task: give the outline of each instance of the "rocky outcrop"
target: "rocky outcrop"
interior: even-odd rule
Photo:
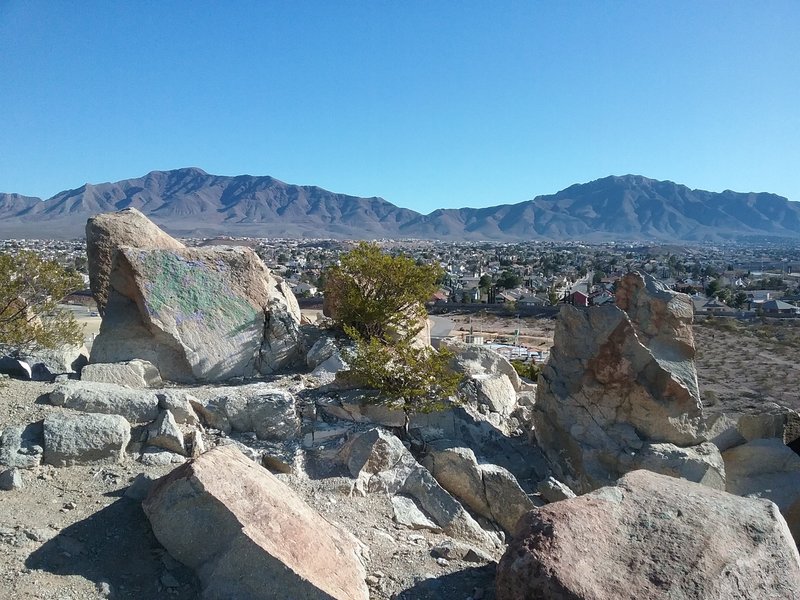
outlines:
[[[273,276],[250,248],[234,247],[186,248],[170,242],[152,230],[152,224],[143,227],[149,233],[131,245],[126,233],[116,240],[113,233],[119,230],[126,232],[132,219],[138,223],[140,215],[123,211],[97,217],[87,225],[90,232],[103,223],[104,244],[89,242],[90,268],[95,275],[98,303],[103,302],[105,313],[100,332],[92,347],[91,362],[114,363],[138,358],[152,362],[166,379],[182,382],[214,381],[272,373],[289,365],[300,357],[301,344],[299,307],[291,291],[283,281]]]
[[[633,471],[621,479],[617,485],[529,512],[520,522],[514,538],[498,566],[496,598],[500,600],[633,600],[659,598],[748,600],[755,598],[793,599],[800,588],[800,557],[786,524],[774,504],[766,500],[743,498],[683,480],[644,471]]]
[[[413,498],[426,517],[448,534],[473,540],[488,546],[494,542],[457,500],[441,487],[428,470],[418,463],[397,437],[379,428],[372,428],[353,437],[341,451],[341,458],[355,479],[354,488],[362,493],[382,492],[390,495],[399,494]]]
[[[88,381],[112,384],[135,388],[158,387],[163,383],[157,368],[151,363],[138,359],[120,363],[102,363],[90,364],[83,368],[81,375],[81,381]]]
[[[567,305],[562,308],[556,325],[553,349],[540,377],[533,417],[535,438],[546,454],[557,477],[578,492],[586,492],[614,481],[626,471],[636,467],[636,457],[649,444],[669,444],[683,448],[698,445],[705,441],[705,429],[694,361],[694,344],[691,326],[693,307],[688,296],[671,291],[646,274],[630,273],[618,281],[617,306],[606,305],[583,310]],[[658,462],[650,452],[647,468],[659,470]]]
[[[87,220],[86,233],[89,277],[91,290],[98,307],[99,315],[104,316],[109,294],[109,281],[115,252],[122,247],[164,249],[178,249],[186,247],[182,243],[168,235],[135,208],[128,208],[117,212],[99,214]]]
[[[75,416],[53,413],[45,416],[43,429],[44,443],[44,453],[43,462],[59,467],[81,464],[110,463],[118,463],[124,460],[126,447],[130,439],[130,424],[120,415],[96,414],[83,414]]]
[[[203,586],[203,599],[252,598],[302,598],[312,600],[368,600],[369,594],[365,581],[366,573],[360,558],[360,545],[354,537],[325,520],[289,488],[264,469],[249,460],[230,444],[213,449],[177,469],[154,484],[143,505],[156,537],[173,557],[195,570]]]

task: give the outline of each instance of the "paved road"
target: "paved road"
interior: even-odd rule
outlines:
[[[445,317],[429,315],[429,318],[432,322],[431,337],[436,338],[440,338],[449,336],[451,331],[455,328],[455,323],[450,319]]]
[[[580,279],[573,284],[570,290],[572,292],[579,291],[584,294],[587,294],[587,283],[591,283],[594,275],[593,271],[589,271],[586,276]]]

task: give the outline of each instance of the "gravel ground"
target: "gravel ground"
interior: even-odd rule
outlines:
[[[105,598],[133,600],[169,598],[187,600],[199,597],[199,583],[190,571],[172,559],[154,537],[139,502],[123,496],[126,489],[139,472],[156,478],[170,471],[171,467],[146,467],[129,457],[124,464],[59,468],[45,466],[23,473],[23,489],[0,492],[0,600],[19,599],[75,600]],[[412,531],[393,522],[390,500],[384,495],[350,496],[353,481],[332,467],[326,468],[324,457],[318,461],[314,476],[280,475],[283,480],[330,521],[350,531],[367,546],[370,559],[367,568],[372,599],[493,599],[494,563],[481,564],[435,559],[430,548],[450,538],[427,531]],[[0,428],[40,421],[48,411],[66,410],[48,405],[45,399],[54,384],[5,380],[0,390]],[[290,389],[300,386],[296,377],[277,383]],[[213,387],[192,388],[196,396],[211,394]]]

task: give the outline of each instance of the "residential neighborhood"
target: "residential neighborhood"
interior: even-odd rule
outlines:
[[[750,244],[678,246],[619,243],[590,244],[579,242],[555,242],[537,241],[514,243],[484,242],[447,242],[420,240],[376,240],[385,252],[406,254],[420,263],[440,265],[443,273],[440,288],[431,299],[431,304],[458,306],[477,304],[503,305],[510,311],[552,306],[563,303],[587,308],[613,302],[615,282],[629,270],[644,270],[672,288],[692,295],[697,315],[765,315],[781,317],[797,316],[800,297],[800,251],[795,244],[766,241]],[[218,237],[185,239],[181,241],[190,246],[230,244],[252,246],[269,267],[288,281],[297,297],[305,301],[322,300],[326,269],[337,262],[339,256],[357,245],[355,241],[272,238],[242,238]],[[85,274],[87,266],[84,240],[0,240],[0,252],[14,253],[25,249],[32,250]]]

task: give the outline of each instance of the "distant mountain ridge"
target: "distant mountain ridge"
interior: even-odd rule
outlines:
[[[154,171],[142,177],[113,183],[91,184],[59,193],[48,200],[0,192],[0,238],[59,238],[82,237],[86,219],[95,214],[134,206],[172,234],[186,236],[229,235],[259,237],[370,238],[396,237],[454,240],[481,240],[580,239],[588,241],[616,240],[711,241],[748,236],[800,237],[800,204],[771,193],[710,192],[635,175],[612,176],[569,187],[555,194],[540,196],[528,201],[482,208],[438,209],[426,215],[396,206],[379,197],[365,198],[330,192],[315,186],[291,185],[268,176],[215,176],[193,167],[166,171]]]

